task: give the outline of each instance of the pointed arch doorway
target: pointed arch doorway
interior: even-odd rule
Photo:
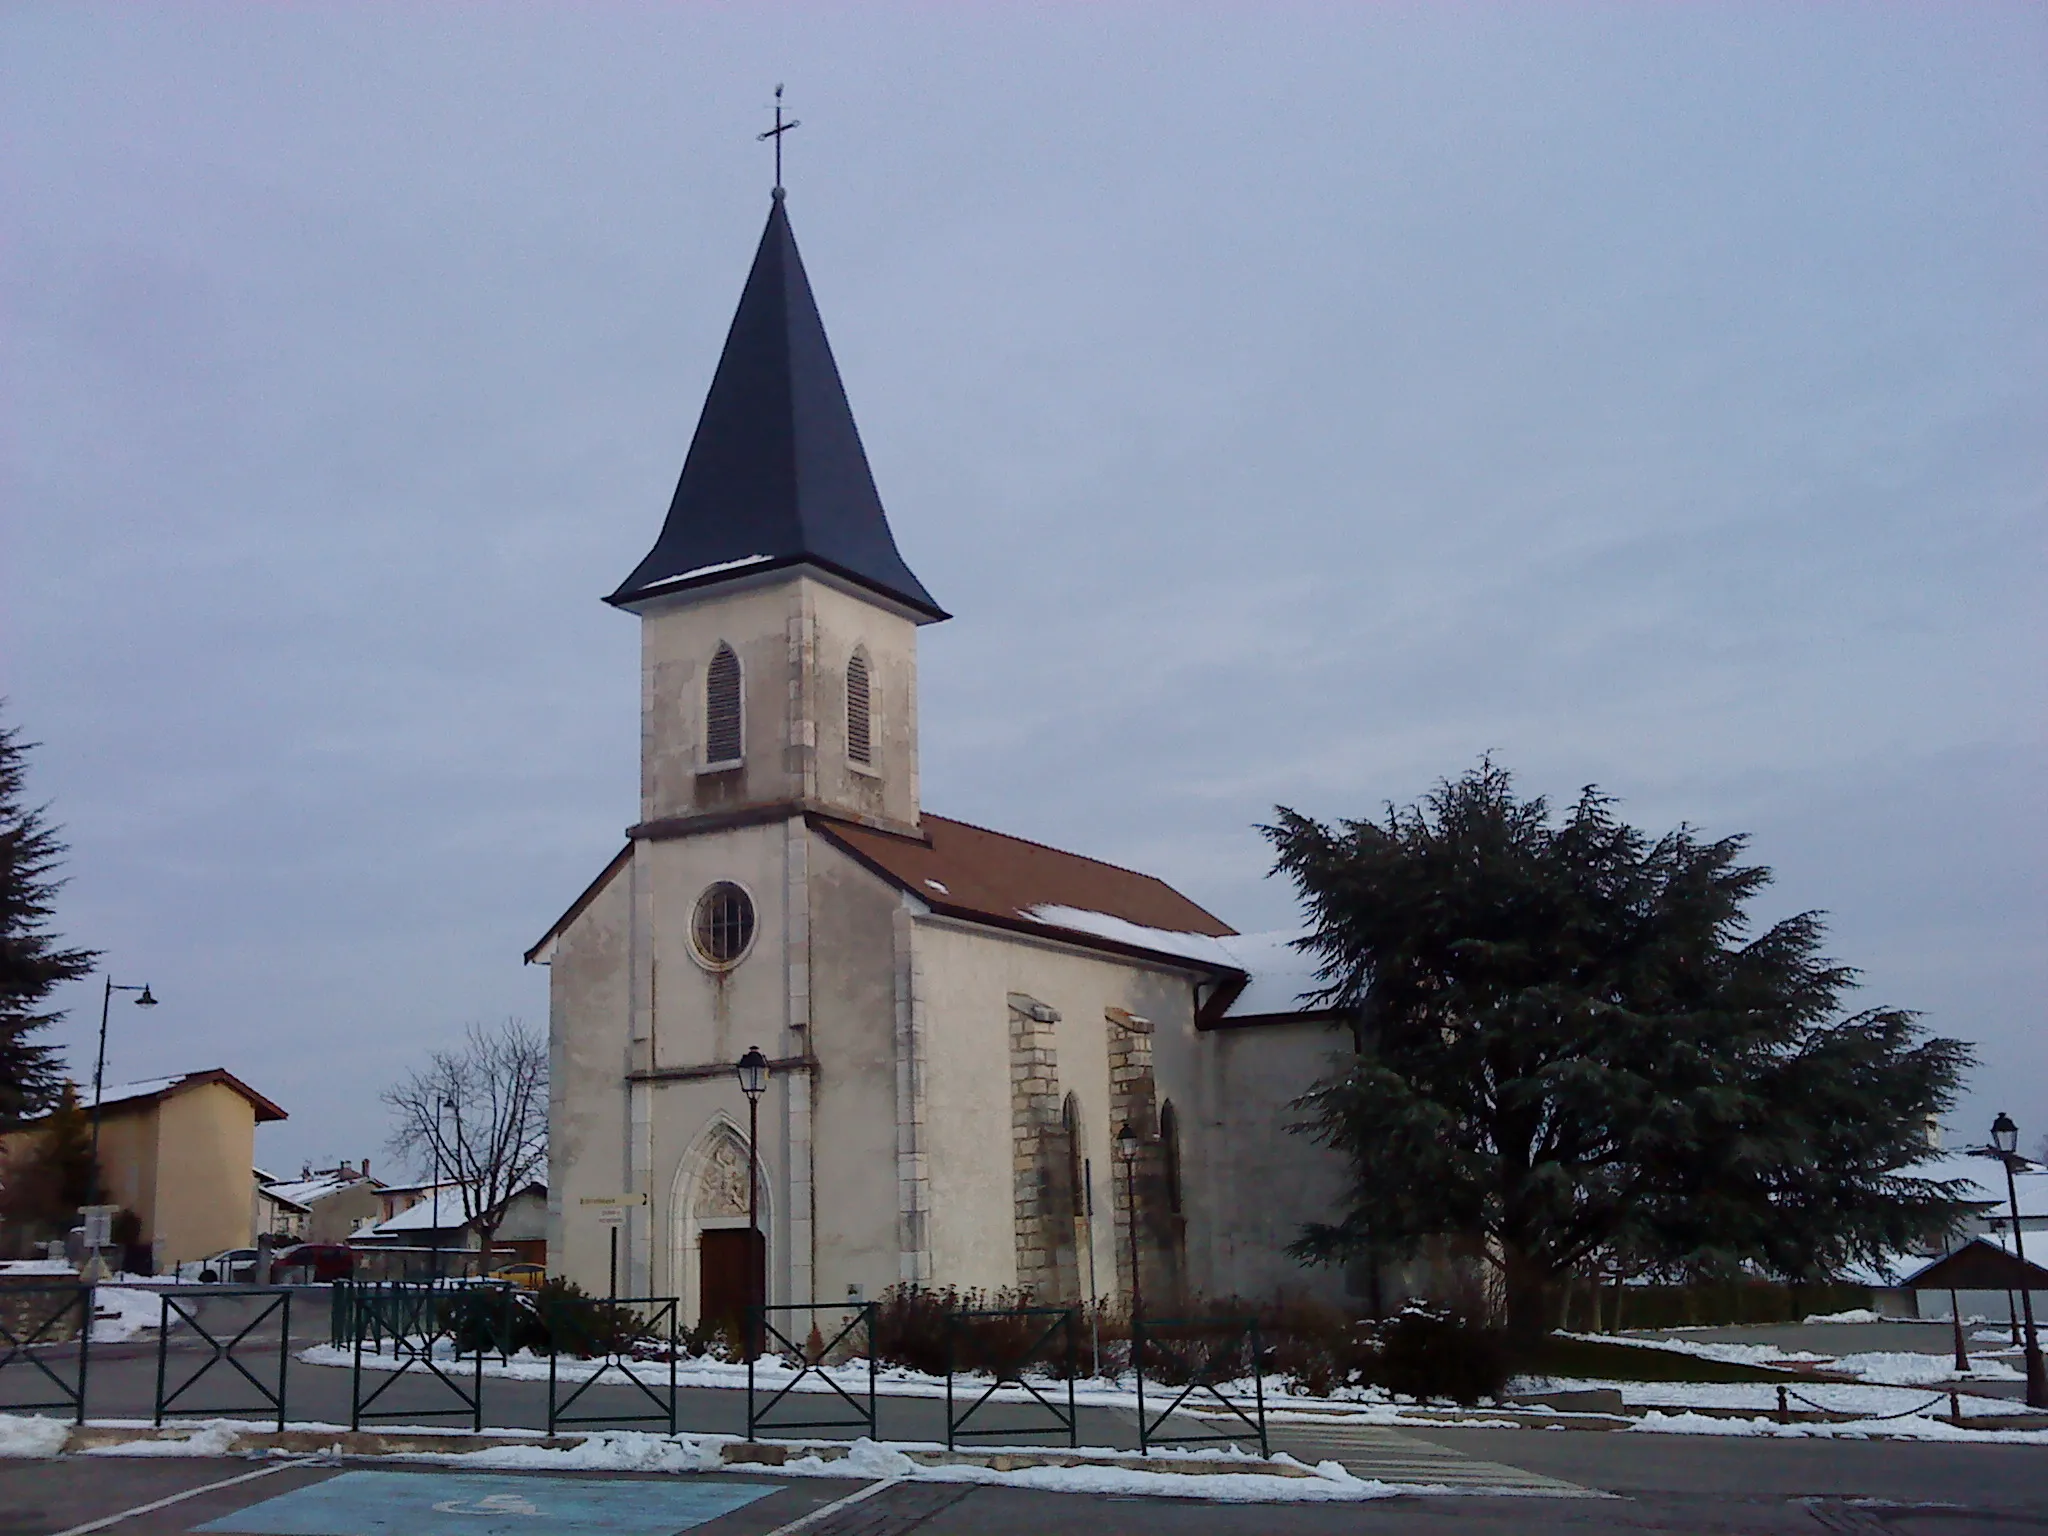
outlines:
[[[748,1151],[744,1132],[721,1112],[703,1129],[679,1165],[673,1190],[671,1273],[677,1278],[685,1315],[694,1326],[710,1323],[726,1327],[735,1343],[741,1340],[744,1311],[751,1302],[768,1300],[768,1233],[773,1229],[770,1191],[764,1168],[757,1187],[760,1232],[749,1230],[747,1189]]]

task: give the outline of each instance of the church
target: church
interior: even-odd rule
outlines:
[[[1305,1221],[1335,1215],[1345,1174],[1338,1157],[1288,1129],[1293,1100],[1351,1043],[1344,1021],[1304,1005],[1313,971],[1282,934],[1244,935],[1156,877],[928,812],[920,801],[918,631],[949,616],[905,562],[888,524],[778,188],[659,538],[607,601],[641,622],[641,805],[623,845],[525,957],[550,968],[549,1249],[552,1270],[596,1292],[679,1297],[686,1320],[727,1315],[752,1294],[780,1304],[870,1300],[895,1283],[1027,1291],[1040,1301],[1141,1292],[1150,1311],[1190,1295],[1344,1294],[1343,1273],[1300,1266],[1284,1252]],[[750,1047],[766,1058],[766,1083],[751,1104],[735,1072]]]

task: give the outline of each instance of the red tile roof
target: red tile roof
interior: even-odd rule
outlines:
[[[1063,907],[1103,914],[1145,928],[1218,937],[1234,934],[1234,929],[1159,879],[1104,862],[954,820],[927,814],[921,817],[922,840],[826,818],[814,818],[812,825],[874,872],[918,896],[938,912],[1015,929],[1049,933],[1084,945],[1121,952],[1144,947],[1066,928],[1030,916],[1034,908]]]

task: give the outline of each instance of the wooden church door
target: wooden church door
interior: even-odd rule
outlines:
[[[745,1308],[765,1300],[765,1235],[741,1228],[703,1230],[700,1234],[699,1273],[700,1289],[698,1314],[700,1323],[724,1326],[735,1341],[742,1340]]]

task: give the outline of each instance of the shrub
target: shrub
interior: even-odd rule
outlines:
[[[648,1319],[635,1308],[592,1296],[573,1282],[558,1277],[548,1279],[538,1291],[506,1293],[491,1287],[451,1294],[442,1304],[453,1309],[451,1323],[460,1349],[466,1352],[528,1352],[588,1358],[651,1352],[660,1341]]]
[[[1378,1356],[1373,1374],[1379,1385],[1421,1401],[1444,1397],[1469,1407],[1485,1397],[1499,1397],[1511,1372],[1504,1334],[1465,1315],[1411,1300],[1398,1316],[1377,1327]]]
[[[958,1371],[1011,1375],[1028,1368],[1064,1378],[1070,1365],[1066,1334],[1052,1315],[1025,1315],[1032,1303],[1027,1293],[1004,1289],[992,1292],[899,1285],[890,1287],[878,1300],[875,1352],[878,1364],[899,1366],[933,1375],[944,1375],[949,1366]],[[1084,1320],[1076,1331],[1072,1366],[1086,1370],[1087,1331]],[[961,1313],[996,1313],[1005,1315],[961,1317]]]

